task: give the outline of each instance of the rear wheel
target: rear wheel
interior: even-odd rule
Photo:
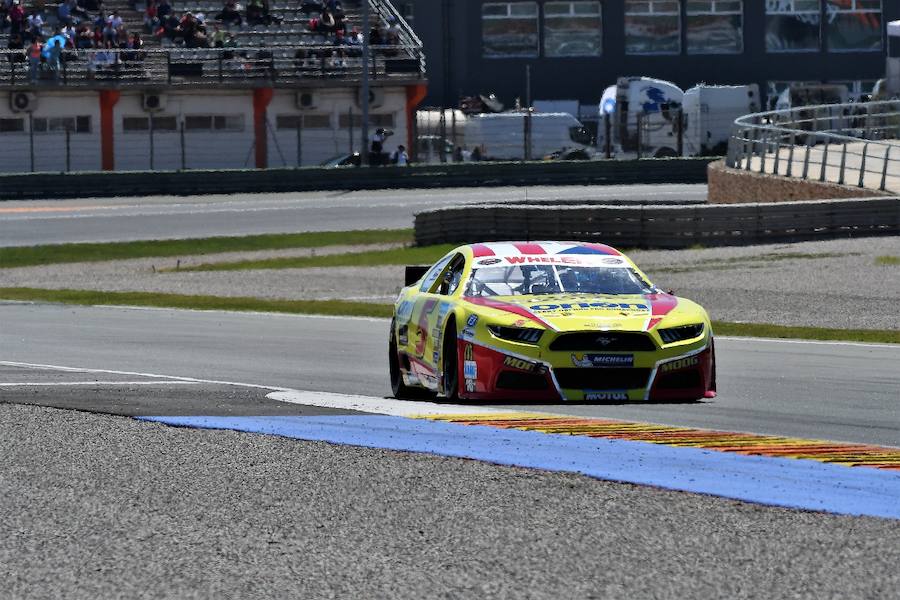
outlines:
[[[442,352],[442,375],[443,379],[442,386],[446,398],[454,401],[459,399],[459,354],[455,324],[452,320],[448,325],[444,336],[444,340]]]
[[[428,390],[421,388],[409,386],[404,383],[400,367],[399,360],[398,348],[396,340],[395,324],[392,320],[389,342],[389,366],[390,380],[393,396],[398,399],[428,399],[435,395]]]

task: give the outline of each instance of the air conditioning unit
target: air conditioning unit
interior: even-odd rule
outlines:
[[[36,94],[32,92],[16,91],[10,93],[10,107],[13,112],[33,112],[37,107],[37,98]]]
[[[370,87],[369,90],[369,105],[370,109],[376,109],[381,107],[384,103],[384,92],[382,88]],[[362,88],[359,87],[357,97],[357,106],[362,108],[363,101]]]
[[[142,107],[144,111],[151,112],[165,111],[167,98],[165,94],[153,93],[144,93],[142,97]]]
[[[317,95],[311,91],[298,91],[296,94],[296,107],[301,110],[308,110],[317,108]]]

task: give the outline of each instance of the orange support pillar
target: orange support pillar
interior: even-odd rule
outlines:
[[[425,97],[427,93],[427,84],[414,84],[406,87],[406,102],[407,136],[407,150],[412,156],[415,141],[413,138],[414,129],[415,111],[419,104]]]
[[[120,97],[120,91],[116,90],[103,90],[99,91],[100,109],[101,147],[101,161],[103,170],[111,171],[115,169],[114,140],[114,108]]]
[[[254,120],[255,148],[255,156],[256,168],[262,169],[267,168],[268,164],[267,155],[267,131],[266,116],[267,108],[273,96],[273,89],[269,88],[255,88],[253,96]]]

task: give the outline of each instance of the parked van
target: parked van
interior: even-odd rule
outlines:
[[[677,156],[677,117],[682,104],[684,93],[678,86],[671,82],[647,77],[622,77],[617,80],[614,106],[605,93],[601,110],[608,110],[611,105],[615,114],[612,128],[613,142],[616,153],[635,154],[639,153],[643,156],[662,157]]]
[[[682,107],[683,111],[683,156],[702,156],[725,155],[734,122],[737,118],[761,111],[759,88],[756,84],[734,86],[712,86],[701,84],[687,90],[684,94]]]
[[[592,154],[591,137],[579,120],[569,113],[548,113],[534,112],[527,118],[528,113],[524,111],[513,111],[509,112],[469,115],[466,123],[465,138],[468,150],[478,153],[484,160],[521,160],[526,158],[537,159],[565,150],[582,150],[588,155]],[[530,136],[526,130],[530,121]],[[530,152],[527,146],[530,137]]]

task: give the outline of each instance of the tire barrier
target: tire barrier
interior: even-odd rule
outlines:
[[[480,205],[443,208],[418,213],[415,217],[415,240],[417,245],[514,240],[565,240],[598,241],[620,247],[665,248],[685,248],[697,245],[708,246],[743,245],[801,241],[833,238],[899,234],[900,230],[900,197],[816,201],[716,205],[562,206],[551,209],[541,206]]]
[[[373,168],[313,168],[291,169],[194,171],[44,173],[0,175],[0,200],[23,199],[155,195],[186,195],[227,193],[278,192],[454,187],[668,183],[706,183],[709,158],[653,159],[622,161],[543,161],[527,163],[462,163]]]

